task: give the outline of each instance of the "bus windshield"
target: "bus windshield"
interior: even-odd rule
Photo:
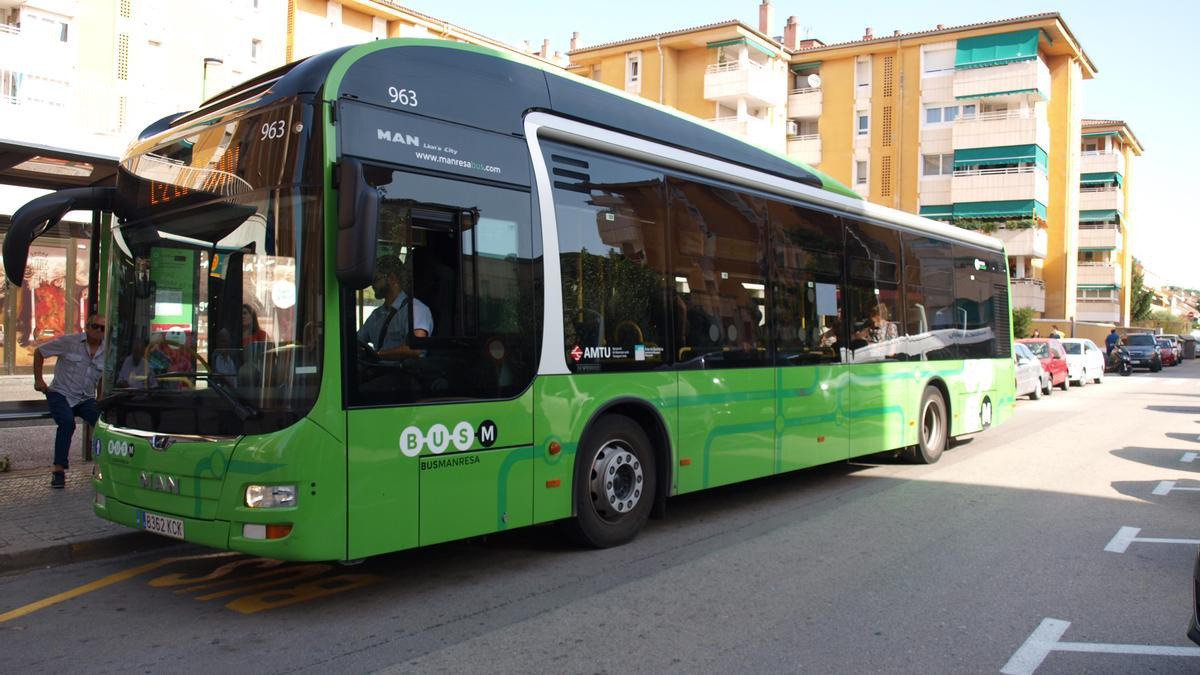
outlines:
[[[296,187],[262,190],[114,228],[110,273],[105,379],[106,422],[119,426],[167,433],[236,435],[268,431],[289,425],[306,412],[315,399],[319,381],[321,333],[318,320],[321,304],[319,201],[314,192]]]

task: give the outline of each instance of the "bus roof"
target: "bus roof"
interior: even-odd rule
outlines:
[[[209,99],[201,109],[162,120],[142,133],[143,141],[158,133],[241,107],[255,107],[288,97],[320,93],[328,102],[348,98],[394,109],[398,106],[386,98],[389,86],[418,90],[422,105],[414,113],[515,136],[524,135],[523,120],[527,112],[543,111],[742,166],[822,191],[839,207],[871,217],[991,249],[1003,249],[997,240],[985,235],[866,202],[861,196],[822,172],[722,132],[698,118],[520,55],[470,44],[435,39],[399,38],[334,49],[278,68]]]

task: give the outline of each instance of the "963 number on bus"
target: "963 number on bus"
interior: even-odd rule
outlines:
[[[418,107],[418,99],[416,90],[400,88],[393,86],[388,86],[388,95],[392,103],[398,103],[405,106],[414,107]]]

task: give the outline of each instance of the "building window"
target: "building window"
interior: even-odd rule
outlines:
[[[261,55],[262,49],[262,41],[258,39],[253,39],[251,43],[251,61],[257,61]]]
[[[868,161],[855,161],[855,175],[854,179],[855,185],[867,185],[868,169]]]
[[[627,53],[626,64],[626,72],[625,91],[633,93],[640,93],[641,79],[641,61],[642,53],[638,51]]]
[[[856,91],[861,95],[869,92],[871,81],[871,63],[869,57],[861,57],[856,62],[856,74],[855,78],[856,84]]]
[[[943,176],[949,176],[953,174],[953,153],[949,154],[927,154],[922,156],[922,175],[926,177]]]
[[[856,135],[861,136],[866,136],[869,132],[869,113],[863,111],[857,112]]]
[[[923,68],[923,76],[933,76],[953,73],[954,69],[955,55],[955,50],[952,46],[951,47],[927,49],[924,53]]]
[[[924,125],[933,125],[953,122],[960,117],[968,118],[976,116],[977,107],[976,104],[967,104],[960,106],[956,105],[950,106],[927,106],[925,109]]]

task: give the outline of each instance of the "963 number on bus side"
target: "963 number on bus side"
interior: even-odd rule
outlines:
[[[393,86],[388,86],[388,95],[392,103],[398,103],[405,106],[414,107],[418,107],[418,99],[416,90],[400,88]]]

